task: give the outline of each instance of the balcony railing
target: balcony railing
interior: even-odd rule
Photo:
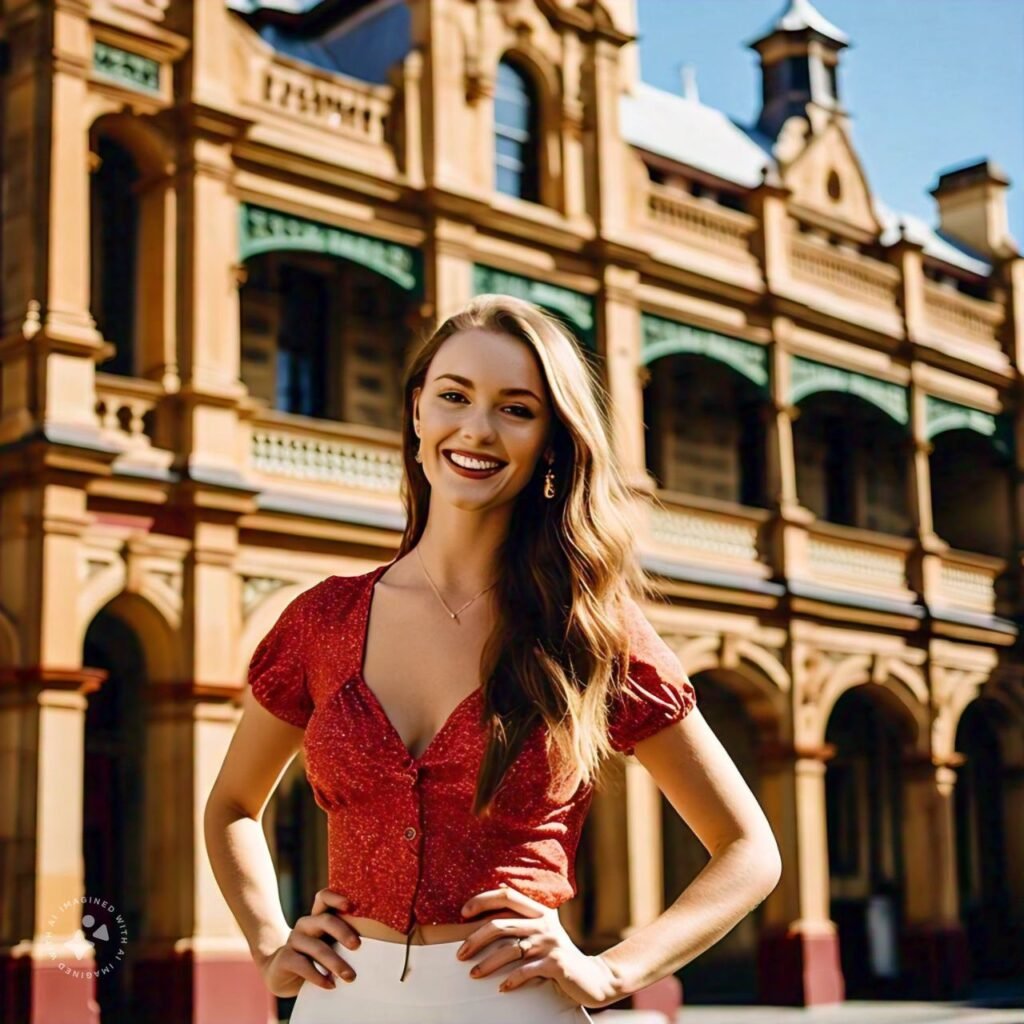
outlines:
[[[909,587],[907,573],[908,558],[914,543],[911,539],[815,520],[808,528],[806,570],[812,580],[823,586],[855,590],[900,601],[913,602],[917,597]]]
[[[246,423],[247,463],[251,471],[262,481],[271,486],[287,481],[305,485],[329,485],[333,493],[339,486],[378,496],[398,498],[402,475],[401,459],[396,435],[393,439],[390,432],[353,424],[318,420],[261,409]]]
[[[937,605],[949,606],[986,615],[996,614],[996,581],[1006,567],[1005,560],[976,553],[950,550],[943,554],[938,579],[937,593],[932,596],[932,602]]]
[[[657,496],[660,506],[653,503],[649,510],[648,529],[648,542],[654,553],[689,563],[704,564],[713,569],[744,573],[761,578],[769,577],[770,569],[764,560],[763,527],[771,514],[766,510],[659,489]]]
[[[246,143],[281,149],[336,164],[349,164],[355,169],[389,177],[397,172],[396,154],[389,126],[396,90],[390,85],[370,83],[335,72],[317,68],[276,52],[245,25],[237,25],[235,40],[248,74],[248,87],[242,99],[244,113],[255,122],[246,134]]]
[[[751,258],[751,238],[757,226],[756,219],[747,214],[729,209],[652,183],[647,194],[647,217],[653,228],[666,230],[689,244],[711,250],[727,258]]]
[[[896,267],[795,234],[790,240],[790,267],[793,277],[855,301],[877,307],[893,313],[896,309],[900,285],[900,272]]]
[[[384,143],[386,120],[389,116],[392,88],[344,79],[340,76],[286,67],[276,59],[256,68],[255,101],[257,105],[307,124],[372,144]]]
[[[95,412],[98,424],[109,440],[123,448],[137,450],[151,447],[154,429],[153,418],[157,401],[163,392],[162,385],[153,381],[97,372]]]
[[[928,329],[953,341],[971,341],[987,347],[999,347],[998,333],[1005,314],[1003,306],[942,287],[934,282],[925,279],[924,285],[925,315]]]

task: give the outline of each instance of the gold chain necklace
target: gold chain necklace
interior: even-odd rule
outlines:
[[[484,593],[496,586],[497,581],[486,587],[460,608],[454,612],[450,609],[431,577],[424,564],[417,544],[415,550],[422,568],[431,586],[444,607],[452,619],[458,621],[458,614],[464,610]]]

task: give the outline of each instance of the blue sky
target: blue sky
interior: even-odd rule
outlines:
[[[1007,193],[1011,231],[1019,249],[1024,250],[1024,0],[813,0],[818,11],[850,37],[850,46],[841,53],[839,84],[842,101],[850,116],[853,141],[873,192],[894,209],[915,214],[937,227],[936,201],[927,193],[937,182],[939,171],[983,157],[993,159],[1012,180]],[[642,79],[660,88],[681,92],[681,64],[694,64],[700,100],[749,125],[755,120],[760,94],[757,54],[745,46],[783,10],[783,0],[638,0]]]

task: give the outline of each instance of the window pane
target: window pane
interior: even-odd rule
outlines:
[[[518,197],[522,197],[522,178],[520,174],[506,167],[498,166],[496,169],[496,186],[498,191],[502,193]]]

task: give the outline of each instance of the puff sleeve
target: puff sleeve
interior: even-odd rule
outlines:
[[[307,685],[305,659],[308,652],[308,631],[306,622],[305,593],[297,596],[283,611],[274,625],[255,648],[248,669],[248,683],[256,700],[274,715],[290,724],[304,729],[315,709]]]
[[[677,657],[648,621],[638,603],[632,597],[625,597],[625,617],[630,639],[630,653],[626,688],[613,701],[609,713],[609,739],[613,748],[628,755],[633,755],[635,744],[683,718],[696,704],[695,690]]]

